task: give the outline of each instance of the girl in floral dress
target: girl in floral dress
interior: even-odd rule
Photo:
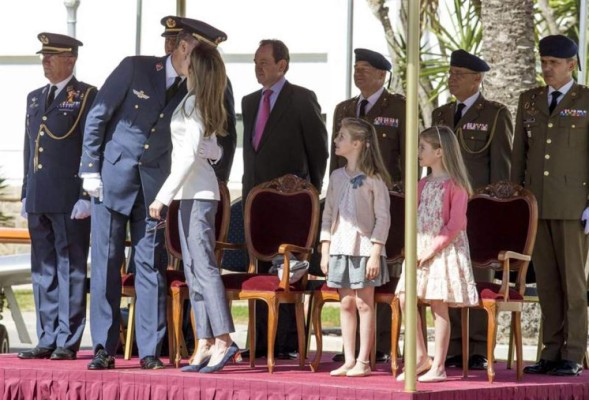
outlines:
[[[355,118],[345,118],[335,139],[335,154],[344,157],[347,161],[346,166],[335,170],[331,175],[322,219],[321,234],[321,267],[327,278],[327,285],[338,289],[340,296],[340,313],[345,362],[341,367],[330,372],[331,376],[345,376],[352,377],[370,375],[369,356],[374,340],[374,288],[388,282],[389,278],[385,257],[385,247],[390,225],[389,196],[387,183],[390,187],[390,178],[383,164],[374,127],[364,120]],[[360,317],[359,331],[360,345],[357,361],[355,357],[355,345],[357,324],[356,310]]]
[[[435,353],[433,362],[428,357],[423,336],[417,335],[417,374],[427,372],[417,379],[421,382],[438,382],[446,379],[445,362],[450,337],[449,306],[470,306],[479,303],[469,255],[469,247],[466,232],[466,215],[468,198],[472,191],[455,134],[446,126],[426,128],[419,136],[419,166],[431,168],[431,174],[420,180],[418,185],[417,258],[417,298],[429,303],[435,318]],[[404,268],[397,289],[401,304],[404,309],[405,281]],[[420,319],[418,318],[417,332],[421,332]],[[404,380],[404,373],[396,379]]]

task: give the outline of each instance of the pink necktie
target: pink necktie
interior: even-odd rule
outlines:
[[[266,124],[269,117],[270,111],[270,97],[273,91],[268,89],[263,92],[263,97],[261,106],[259,111],[257,120],[256,122],[255,131],[252,144],[255,150],[257,150]]]

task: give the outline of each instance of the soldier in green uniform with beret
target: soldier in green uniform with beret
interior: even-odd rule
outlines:
[[[589,171],[589,89],[576,83],[572,76],[577,64],[577,45],[567,37],[560,35],[551,35],[540,40],[539,47],[543,79],[547,85],[523,92],[519,99],[512,159],[512,180],[532,191],[538,202],[539,217],[537,235],[532,258],[534,263],[543,321],[543,348],[539,362],[524,369],[527,374],[548,374],[562,376],[575,376],[582,372],[581,364],[587,347],[587,274],[585,267],[587,252],[587,242],[581,221],[588,216],[587,203]]]
[[[480,92],[483,76],[490,68],[486,62],[478,57],[461,49],[452,52],[448,81],[449,91],[457,99],[432,111],[432,125],[445,125],[453,128],[457,136],[473,190],[498,181],[510,179],[510,162],[512,146],[513,126],[510,112],[503,104],[485,99]],[[469,329],[470,334],[469,343],[469,368],[477,370],[487,369],[487,316],[483,310],[472,310]],[[446,366],[462,367],[461,328],[460,310],[450,308],[451,338]],[[474,274],[476,282],[490,282],[493,278],[493,270],[474,269]]]
[[[401,181],[404,177],[405,123],[406,101],[404,96],[389,92],[384,86],[387,73],[391,70],[392,65],[382,54],[368,49],[355,48],[354,83],[360,91],[359,95],[338,104],[335,109],[333,123],[333,139],[339,131],[342,120],[347,117],[357,117],[362,118],[371,123],[376,129],[380,149],[385,166],[394,181]],[[380,362],[388,360],[390,352],[390,337],[391,315],[390,308],[382,305],[377,307],[377,323],[376,360]],[[330,156],[330,172],[345,165],[345,159],[335,155],[335,148],[332,142]],[[334,357],[334,361],[343,361],[343,353],[339,353]],[[398,276],[393,269],[390,274]]]
[[[404,146],[406,101],[404,96],[392,93],[383,87],[387,73],[391,68],[391,63],[381,54],[367,49],[355,48],[354,82],[360,91],[359,95],[338,104],[335,109],[333,123],[333,139],[338,134],[342,120],[347,117],[357,117],[362,118],[374,125],[377,133],[380,148],[384,163],[394,182],[403,180],[404,158]],[[332,142],[330,157],[330,173],[335,169],[345,165],[345,159],[335,155],[335,148]]]

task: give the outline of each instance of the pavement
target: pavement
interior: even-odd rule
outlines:
[[[31,311],[22,312],[23,317],[33,343],[30,344],[21,342],[18,337],[17,331],[9,309],[5,308],[2,314],[3,319],[0,323],[6,326],[9,335],[10,347],[10,352],[16,352],[36,346],[36,330],[35,313]],[[342,348],[342,340],[337,329],[327,330],[332,334],[324,334],[323,339],[323,350],[326,352],[339,352]],[[247,325],[235,325],[236,332],[232,334],[232,338],[238,345],[242,349],[246,348],[247,329]],[[523,349],[524,361],[536,361],[536,346],[525,345]],[[84,332],[81,345],[82,349],[88,350],[92,350],[92,344],[89,326],[87,326]],[[507,350],[508,346],[505,344],[497,344],[495,352],[495,358],[505,360],[507,357]],[[434,344],[431,340],[428,344],[429,353],[433,356]],[[316,347],[313,335],[310,346],[310,351],[315,351]],[[403,345],[401,341],[400,346]]]

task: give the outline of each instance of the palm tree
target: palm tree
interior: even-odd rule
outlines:
[[[484,0],[481,5],[481,21],[483,29],[482,54],[491,67],[485,78],[485,97],[506,104],[514,117],[520,92],[536,86],[536,71],[534,21],[534,5],[533,0]]]

